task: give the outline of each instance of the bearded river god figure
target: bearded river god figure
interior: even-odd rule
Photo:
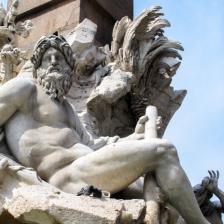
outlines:
[[[4,129],[6,141],[11,153],[22,165],[34,168],[42,179],[66,192],[75,194],[83,187],[92,185],[111,193],[115,193],[125,188],[132,183],[139,177],[151,171],[155,172],[156,180],[169,201],[180,213],[187,223],[192,224],[209,223],[203,216],[195,198],[189,181],[180,165],[176,149],[169,141],[162,139],[145,137],[145,127],[148,117],[144,116],[139,119],[133,134],[124,138],[114,137],[102,137],[95,139],[85,130],[74,109],[67,100],[65,96],[71,87],[75,62],[73,58],[72,49],[62,36],[51,35],[47,37],[43,37],[37,44],[31,59],[33,71],[33,77],[18,77],[11,80],[0,87],[0,126]]]

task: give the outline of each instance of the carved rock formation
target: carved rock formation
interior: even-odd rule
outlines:
[[[97,223],[118,224],[139,223],[144,221],[146,206],[144,200],[118,200],[107,198],[99,199],[87,196],[77,196],[65,193],[41,180],[35,171],[21,166],[12,161],[1,156],[0,165],[0,183],[1,187],[0,194],[0,219],[6,223],[13,221],[13,223],[25,223],[48,224],[54,224],[58,223],[69,224],[88,224]]]
[[[169,22],[161,17],[160,7],[156,6],[144,11],[136,18],[132,21],[127,17],[123,18],[115,24],[113,32],[113,40],[111,45],[111,49],[107,46],[100,48],[94,46],[93,42],[96,31],[96,25],[86,20],[66,38],[73,44],[73,48],[78,49],[74,54],[76,61],[76,67],[74,84],[70,93],[71,101],[74,105],[85,105],[79,110],[81,117],[84,114],[89,123],[93,122],[96,135],[107,135],[111,136],[115,135],[126,136],[133,131],[135,124],[139,117],[145,114],[145,109],[147,105],[153,105],[158,108],[159,114],[162,118],[162,123],[159,136],[162,136],[170,120],[181,104],[186,94],[186,90],[176,90],[171,86],[172,78],[175,74],[181,62],[181,57],[178,51],[183,49],[180,43],[170,40],[164,36],[164,28],[170,25]],[[77,100],[77,91],[83,88],[88,89],[83,99],[81,95]],[[108,86],[104,83],[109,83],[113,88],[113,96]],[[126,80],[126,76],[132,77]],[[87,127],[91,127],[90,123]]]

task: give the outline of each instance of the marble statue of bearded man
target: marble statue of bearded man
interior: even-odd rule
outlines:
[[[69,45],[62,36],[52,35],[43,38],[37,43],[31,61],[34,69],[33,76],[28,78],[20,77],[14,78],[0,87],[0,127],[4,128],[7,143],[12,154],[22,165],[34,168],[42,179],[68,193],[76,193],[83,187],[91,185],[109,192],[115,193],[125,188],[139,177],[154,170],[157,182],[171,203],[180,213],[188,224],[209,224],[201,212],[193,193],[191,185],[180,164],[176,150],[173,144],[166,140],[157,138],[145,139],[145,125],[148,116],[141,117],[136,126],[134,133],[124,138],[114,137],[102,137],[98,139],[93,139],[84,128],[74,109],[66,99],[66,95],[71,87],[74,65],[73,52]]]

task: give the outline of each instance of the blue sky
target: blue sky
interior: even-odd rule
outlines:
[[[224,20],[224,7],[223,0],[156,0],[134,0],[134,11],[135,17],[144,9],[153,5],[162,5],[165,16],[171,23],[171,28],[166,29],[166,34],[170,39],[174,39],[181,42],[185,50],[182,54],[183,58],[182,64],[176,76],[173,81],[173,86],[177,89],[187,89],[188,93],[182,106],[172,119],[166,132],[164,137],[170,139],[176,146],[178,150],[182,165],[186,171],[193,185],[199,183],[206,174],[208,169],[220,170],[221,174],[220,181],[220,185],[224,188],[224,114]],[[5,7],[7,1],[3,0]]]
[[[207,169],[220,170],[221,174],[220,181],[220,185],[224,190],[224,93],[224,4],[223,0],[156,0],[135,0],[134,14],[137,15],[144,9],[152,5],[161,5],[166,18],[171,22],[171,28],[166,29],[166,34],[170,39],[174,39],[182,43],[185,50],[182,54],[183,58],[182,64],[176,76],[173,81],[173,86],[177,89],[187,89],[188,93],[180,109],[174,116],[166,132],[164,137],[169,139],[176,145],[180,157],[181,163],[188,175],[193,185],[199,183],[203,177],[207,175]]]
[[[0,2],[2,2],[6,9],[7,4],[7,0],[1,0],[3,1],[0,0]]]

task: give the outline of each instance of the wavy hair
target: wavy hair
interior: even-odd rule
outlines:
[[[43,56],[48,49],[52,47],[61,52],[65,58],[66,61],[72,70],[74,69],[75,61],[74,57],[73,56],[73,52],[70,46],[63,36],[54,34],[53,35],[45,36],[42,37],[37,43],[34,49],[34,52],[31,58],[31,62],[33,63],[35,69],[38,69],[41,65]]]

